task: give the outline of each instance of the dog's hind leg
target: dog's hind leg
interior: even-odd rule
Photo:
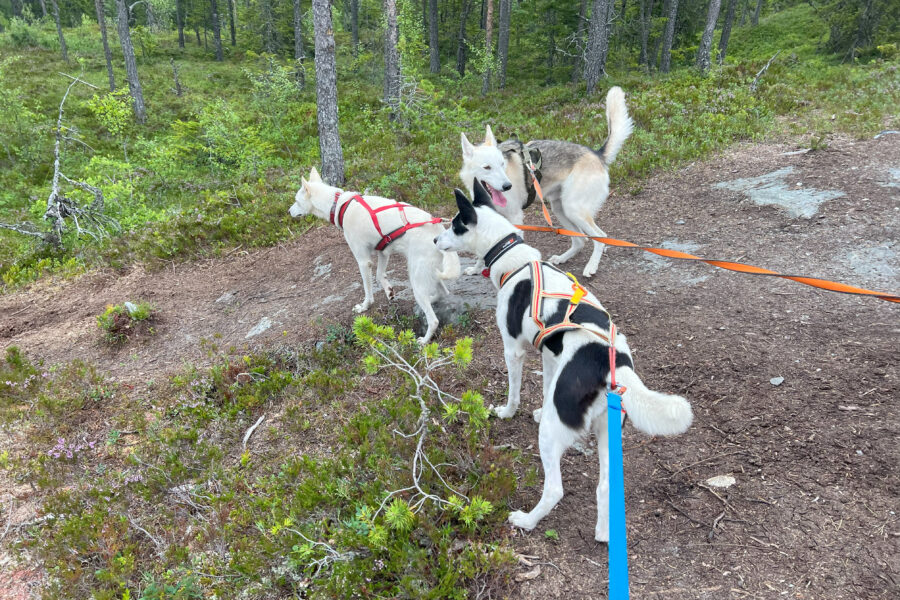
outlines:
[[[365,297],[363,302],[354,306],[353,310],[358,313],[365,312],[374,302],[372,287],[371,258],[364,260],[357,259],[358,265],[363,282]]]
[[[542,401],[549,397],[551,385],[556,372],[558,363],[554,355],[549,350],[545,349],[542,352],[542,359],[543,397]],[[543,408],[539,408],[533,411],[533,417],[536,422],[540,424]]]
[[[382,285],[388,300],[392,300],[394,296],[394,291],[387,278],[386,273],[387,265],[390,257],[389,253],[382,251],[377,252],[376,280]]]
[[[578,237],[571,237],[571,247],[567,251],[560,255],[555,255],[550,258],[548,262],[555,265],[565,263],[573,257],[582,249],[585,244],[584,238]],[[571,220],[567,215],[565,215],[559,205],[554,205],[554,212],[560,222],[564,228],[574,231],[581,231],[577,224]]]
[[[516,412],[520,403],[520,398],[522,375],[525,358],[525,349],[515,340],[508,344],[504,341],[504,353],[508,371],[508,381],[509,387],[508,400],[506,405],[502,407],[495,407],[494,411],[497,416],[504,419],[511,418]]]
[[[437,329],[439,322],[431,303],[432,294],[427,285],[423,285],[415,276],[411,270],[410,275],[410,281],[414,297],[418,306],[423,310],[427,325],[427,329],[424,336],[418,338],[418,342],[423,345],[427,344],[431,339]]]
[[[532,530],[540,520],[548,514],[564,495],[562,484],[560,465],[561,456],[574,440],[571,430],[561,423],[552,405],[552,401],[545,406],[545,413],[539,427],[539,447],[545,477],[542,495],[537,505],[529,512],[516,511],[510,514],[508,519],[511,524],[527,530]]]
[[[588,215],[578,215],[573,218],[578,231],[590,236],[599,237],[607,237],[605,232],[598,227],[592,217]],[[592,277],[596,272],[605,247],[605,245],[599,242],[593,241],[593,251],[588,262],[585,267],[583,273],[584,277]]]

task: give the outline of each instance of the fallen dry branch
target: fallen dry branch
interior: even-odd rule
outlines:
[[[757,73],[753,81],[750,86],[750,91],[755,92],[758,86],[760,80],[762,76],[768,69],[776,57],[780,54],[781,50],[778,50],[773,57],[769,59],[765,66]]]

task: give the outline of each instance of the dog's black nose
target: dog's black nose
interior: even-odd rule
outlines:
[[[502,190],[505,191],[507,191],[511,189],[512,188],[512,184],[511,183],[507,183],[503,186]]]
[[[437,244],[438,242],[438,237],[435,237],[433,241],[434,241],[434,244]]]

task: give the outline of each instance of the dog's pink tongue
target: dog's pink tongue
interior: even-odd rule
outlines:
[[[490,190],[491,197],[494,204],[499,207],[505,207],[507,204],[507,200],[503,194],[499,191],[491,187]]]

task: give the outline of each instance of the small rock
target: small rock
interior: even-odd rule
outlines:
[[[138,308],[134,303],[127,301],[124,304],[124,306],[128,312],[130,316],[133,316],[138,309]]]
[[[719,475],[710,478],[706,480],[706,484],[712,487],[721,488],[727,488],[735,484],[736,480],[733,476],[729,475]]]
[[[778,386],[782,384],[785,380],[784,377],[780,377],[775,377],[771,379],[770,378],[770,383],[774,386]]]
[[[685,220],[681,219],[679,219],[675,221],[676,226],[677,225],[683,225],[686,223]]]
[[[236,291],[227,291],[218,298],[215,302],[217,304],[230,305],[234,303],[236,296]]]
[[[263,317],[256,326],[252,329],[246,334],[245,339],[249,339],[262,333],[269,329],[272,325],[272,321],[267,317]]]

